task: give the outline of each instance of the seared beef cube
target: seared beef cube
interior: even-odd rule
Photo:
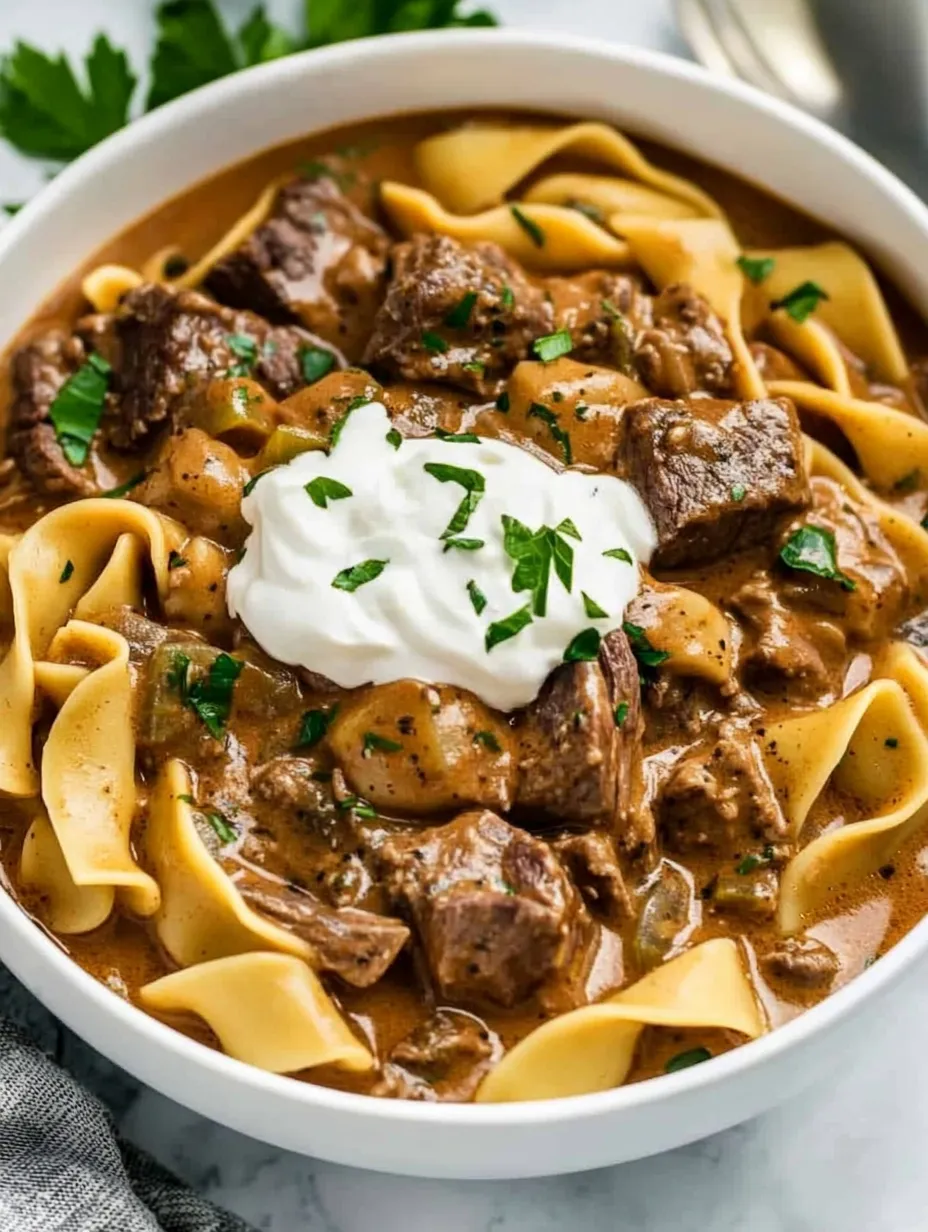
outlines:
[[[599,661],[563,664],[550,675],[537,699],[524,711],[516,731],[519,742],[517,805],[526,810],[536,810],[554,819],[606,827],[624,839],[632,788],[640,762],[641,732],[638,668],[624,633],[617,629],[604,639]]]
[[[790,990],[794,995],[798,991],[815,990],[821,992],[827,992],[837,976],[840,964],[837,955],[821,942],[810,937],[802,938],[790,937],[783,940],[760,959],[760,966],[765,976],[779,986],[778,991]]]
[[[335,974],[353,987],[366,988],[377,982],[392,964],[409,939],[409,930],[401,921],[372,912],[351,907],[333,908],[307,894],[286,886],[263,882],[254,876],[236,883],[248,905],[282,925],[297,936],[308,942],[313,952],[311,963],[317,971]]]
[[[383,1077],[371,1094],[381,1096],[426,1101],[468,1102],[473,1098],[482,1079],[502,1056],[503,1048],[498,1036],[476,1017],[466,1012],[444,1008],[435,1011],[392,1049],[383,1068]]]
[[[466,246],[447,236],[417,235],[393,249],[393,275],[363,362],[378,365],[408,380],[436,380],[450,382],[487,393],[514,363],[527,357],[533,340],[553,331],[553,312],[541,289],[529,281],[522,268],[497,245],[488,241]]]
[[[119,448],[132,449],[145,442],[155,427],[174,421],[185,404],[211,378],[228,373],[253,376],[276,398],[287,398],[305,383],[301,365],[301,350],[319,341],[297,328],[271,328],[263,319],[249,312],[235,312],[194,291],[172,292],[158,285],[146,285],[126,295],[114,321],[120,357],[115,365],[115,388],[120,397],[119,417],[108,427],[111,441]]]
[[[67,460],[58,442],[55,428],[49,418],[50,408],[62,386],[86,361],[88,353],[80,339],[56,328],[17,351],[12,360],[13,401],[10,416],[7,447],[20,468],[38,493],[64,497],[85,497],[97,494],[103,486],[97,480],[92,462],[79,469]]]
[[[631,899],[612,837],[601,832],[591,831],[583,834],[573,834],[557,841],[553,846],[592,913],[614,928],[619,928],[632,917]]]
[[[733,356],[722,322],[703,297],[682,283],[665,289],[653,302],[653,323],[638,334],[635,344],[634,359],[639,374],[645,385],[661,397],[682,398],[698,390],[722,396],[733,393]]]
[[[223,303],[254,311],[277,323],[300,323],[337,346],[353,361],[359,360],[371,330],[372,321],[382,295],[388,238],[378,225],[361,213],[328,176],[296,181],[281,189],[270,218],[237,250],[216,264],[206,281],[207,288]]]
[[[646,400],[625,408],[627,473],[644,499],[657,529],[658,547],[652,563],[667,567],[705,562],[771,538],[781,517],[804,509],[810,501],[809,483],[804,470],[801,432],[794,406],[787,398],[734,402],[699,398],[689,401]]]
[[[752,844],[776,842],[786,834],[787,827],[756,742],[743,735],[726,731],[724,725],[716,741],[680,758],[674,765],[659,793],[656,809],[661,830],[668,847],[683,852],[705,848],[730,854]]]
[[[549,846],[488,811],[464,813],[451,823],[423,830],[417,836],[389,838],[379,852],[387,894],[416,927],[435,988],[441,998],[464,1003],[488,1002],[509,1007],[524,999],[550,977],[565,969],[571,959],[579,917],[583,909],[569,880]]]
[[[601,362],[609,365],[632,377],[637,376],[634,359],[635,341],[639,332],[652,322],[652,297],[643,291],[640,279],[634,275],[603,271],[591,271],[580,275],[546,279],[545,286],[552,300],[556,328],[570,330],[573,347],[571,357],[581,362]]]

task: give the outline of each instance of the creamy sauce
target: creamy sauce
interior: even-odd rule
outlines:
[[[228,575],[228,606],[274,659],[316,671],[347,688],[411,678],[466,687],[495,709],[508,711],[531,702],[576,635],[593,628],[601,635],[621,625],[625,608],[639,590],[639,561],[647,562],[656,543],[650,519],[635,489],[615,476],[556,470],[520,448],[490,438],[473,443],[433,437],[399,441],[382,403],[370,403],[350,413],[332,452],[311,451],[261,477],[241,506],[251,529],[243,559]],[[511,533],[508,553],[503,518],[514,518],[534,533],[544,526],[555,530],[557,556],[573,559],[570,569],[526,560],[517,579]],[[526,608],[533,619],[516,633],[487,648],[501,622]],[[540,573],[548,577],[545,609],[521,582]]]

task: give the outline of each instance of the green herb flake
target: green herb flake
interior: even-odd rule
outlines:
[[[485,647],[487,654],[497,645],[512,638],[534,621],[529,605],[525,605],[502,620],[490,624],[486,630],[485,639]]]
[[[340,481],[327,476],[318,476],[305,484],[304,489],[309,496],[315,506],[324,510],[328,508],[327,502],[346,499],[353,495],[352,490]]]
[[[738,875],[745,876],[759,868],[770,864],[774,858],[774,848],[768,844],[760,853],[750,853],[741,859],[735,870]]]
[[[502,413],[509,413],[510,409],[510,396],[507,391],[503,391],[497,398],[495,402],[495,408]]]
[[[403,441],[403,437],[397,429],[391,428],[386,435],[386,440],[395,450],[399,449]]]
[[[475,470],[442,463],[425,463],[424,470],[441,483],[452,482],[464,488],[465,494],[448,525],[440,537],[444,540],[448,540],[462,532],[466,527],[472,515],[476,510],[485,492],[485,477]]]
[[[538,418],[547,425],[552,437],[561,447],[563,453],[565,465],[570,466],[572,462],[572,448],[569,434],[563,430],[560,426],[557,414],[541,403],[532,403],[529,408],[528,417]]]
[[[605,314],[609,316],[614,321],[624,320],[623,314],[611,299],[602,299],[601,306]]]
[[[746,486],[740,483],[738,483],[733,485],[730,491],[730,496],[732,501],[739,503],[743,501],[746,495]]]
[[[786,311],[790,318],[800,324],[806,321],[814,312],[820,302],[829,300],[829,296],[819,285],[811,281],[805,281],[796,287],[782,298],[771,302],[770,307],[774,310],[782,308]]]
[[[362,753],[363,758],[371,758],[375,752],[390,753],[401,751],[403,747],[401,743],[382,736],[374,732],[368,731],[363,734]]]
[[[294,748],[307,748],[312,747],[319,743],[325,736],[329,727],[336,715],[339,707],[335,706],[328,710],[315,709],[304,712]]]
[[[578,633],[572,640],[565,650],[563,658],[564,662],[579,662],[595,660],[598,656],[601,643],[601,636],[598,630],[592,627]]]
[[[72,560],[68,559],[63,568],[59,578],[59,583],[65,583],[70,579],[74,572],[74,565]]]
[[[654,668],[665,662],[670,657],[669,652],[655,649],[651,643],[644,629],[628,621],[624,621],[622,627],[629,640],[632,651],[640,666],[647,668]]]
[[[238,832],[228,821],[220,811],[213,809],[201,810],[202,815],[212,828],[224,845],[234,842],[238,837]]]
[[[123,483],[111,489],[100,494],[102,497],[112,499],[120,499],[127,495],[130,491],[144,482],[147,476],[147,472],[143,471],[131,477]]]
[[[487,606],[488,601],[484,593],[477,584],[475,580],[471,579],[467,584],[467,590],[473,607],[475,612],[478,616],[484,611]]]
[[[541,226],[515,205],[510,205],[510,210],[513,217],[518,224],[529,237],[535,246],[540,248],[545,246],[545,234]]]
[[[532,350],[536,357],[543,363],[549,363],[570,353],[573,348],[573,344],[569,330],[563,329],[551,334],[540,337],[533,342]]]
[[[586,616],[592,619],[608,618],[608,613],[585,592],[581,592],[584,609]]]
[[[196,803],[194,796],[188,793],[178,794],[177,799],[189,805],[194,806]]]
[[[510,285],[504,284],[501,290],[500,297],[500,303],[502,307],[507,310],[511,310],[515,303],[514,294]]]
[[[112,367],[103,357],[94,353],[77,371],[64,382],[51,404],[49,418],[55,428],[57,440],[68,462],[75,466],[83,466],[88,457],[91,442],[97,430],[103,411]]]
[[[183,567],[188,563],[187,559],[174,549],[170,549],[167,568],[170,571]]]
[[[467,326],[474,308],[477,302],[478,297],[476,292],[469,291],[447,313],[444,318],[444,324],[454,329],[462,329]]]
[[[736,261],[737,265],[752,284],[759,285],[769,277],[776,265],[776,261],[774,257],[752,258],[742,254]]]
[[[195,712],[216,740],[222,738],[231,709],[235,683],[245,664],[224,652],[219,653],[210,666],[206,675],[190,682],[190,657],[178,651],[167,675],[167,682],[180,696],[182,705]]]
[[[569,518],[565,518],[556,526],[556,531],[560,534],[569,536],[578,541],[582,541],[582,538],[574,522]]]
[[[333,588],[352,593],[361,586],[370,582],[379,577],[389,563],[389,560],[370,559],[340,571],[333,580],[331,584]]]
[[[348,796],[338,802],[337,807],[343,811],[352,811],[359,817],[366,819],[375,819],[377,816],[377,811],[370,803],[357,796]]]
[[[623,728],[628,716],[630,707],[628,701],[621,701],[615,708],[613,714],[615,726],[618,728]]]
[[[500,753],[502,750],[499,742],[496,736],[492,731],[482,730],[475,733],[473,739],[473,743],[481,746],[494,753]]]
[[[466,432],[453,433],[441,428],[435,428],[435,437],[447,443],[480,443],[480,437],[474,433]]]
[[[618,548],[606,550],[601,554],[605,557],[616,559],[625,563],[630,564],[634,563],[632,556],[626,548]]]
[[[713,1054],[705,1047],[696,1047],[677,1054],[666,1062],[664,1068],[666,1073],[675,1073],[711,1059]]]
[[[421,338],[422,345],[430,352],[444,354],[449,350],[449,344],[439,335],[432,331],[423,331]]]
[[[477,550],[485,546],[485,541],[480,539],[470,538],[451,538],[444,541],[444,545],[443,552],[445,553],[452,549],[471,551]]]
[[[244,486],[242,492],[243,498],[249,496],[253,491],[259,480],[272,471],[275,467],[269,467],[260,471],[249,479]]]
[[[302,346],[299,351],[299,359],[303,377],[308,384],[314,383],[330,372],[335,364],[335,357],[330,351],[314,346]]]
[[[810,573],[820,577],[838,582],[844,590],[851,592],[856,590],[856,583],[838,568],[835,535],[831,530],[813,525],[805,525],[795,532],[780,551],[780,560],[789,568]]]
[[[582,422],[586,420],[590,407],[586,404],[581,402],[576,405],[574,409],[574,414],[576,419]]]
[[[230,367],[229,374],[235,377],[242,377],[249,376],[257,365],[259,354],[257,342],[251,337],[243,334],[228,334],[227,343],[230,349],[240,362]]]
[[[330,431],[328,452],[331,453],[337,446],[345,426],[351,414],[362,406],[370,404],[371,398],[364,395],[359,395],[351,399],[343,415],[335,422]]]

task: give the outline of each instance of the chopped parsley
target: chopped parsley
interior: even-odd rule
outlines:
[[[486,608],[488,601],[484,593],[477,584],[475,580],[471,579],[467,584],[467,590],[473,607],[476,614],[480,615]]]
[[[526,605],[501,620],[490,624],[486,630],[485,639],[485,648],[488,654],[496,645],[512,638],[533,622],[530,605]]]
[[[348,419],[352,412],[369,403],[371,399],[364,395],[359,395],[351,399],[344,413],[331,428],[329,436],[329,454],[335,449]]]
[[[743,501],[746,495],[746,486],[740,483],[738,483],[733,485],[730,491],[730,496],[732,501],[739,503]]]
[[[696,1047],[675,1055],[666,1062],[664,1068],[666,1073],[675,1073],[711,1059],[713,1054],[705,1047]]]
[[[295,748],[312,747],[321,741],[325,736],[329,727],[336,715],[338,707],[334,706],[329,710],[315,709],[304,712],[296,742]]]
[[[192,682],[189,677],[191,662],[190,657],[178,651],[174,656],[171,669],[168,674],[168,684],[179,693],[182,705],[195,712],[216,740],[222,738],[230,714],[235,683],[245,664],[224,652],[219,653],[210,666],[206,675]]]
[[[553,438],[561,447],[563,453],[565,465],[570,466],[572,462],[572,448],[569,434],[560,427],[557,414],[542,404],[534,402],[529,406],[528,417],[538,418],[547,425]]]
[[[436,427],[434,435],[439,439],[445,442],[452,443],[480,443],[480,437],[474,433],[464,432],[454,433],[441,428]]]
[[[769,845],[760,853],[750,853],[742,858],[736,867],[736,874],[746,876],[758,868],[771,863],[774,857],[774,849]]]
[[[377,815],[376,809],[368,802],[357,796],[348,796],[338,802],[337,807],[343,811],[352,811],[359,817],[367,819],[375,819]]]
[[[444,540],[448,540],[461,533],[466,527],[472,515],[476,510],[485,492],[485,477],[475,470],[442,463],[426,463],[423,470],[442,483],[453,482],[464,488],[465,494],[448,525],[439,537]]]
[[[565,662],[579,662],[595,660],[598,656],[601,643],[601,636],[598,630],[592,627],[578,633],[572,640],[565,650],[563,658]]]
[[[608,613],[585,592],[581,592],[585,612],[586,616],[592,619],[608,618]]]
[[[501,290],[500,297],[500,302],[502,307],[508,310],[513,308],[515,302],[513,290],[508,284],[504,284]]]
[[[539,360],[544,363],[549,363],[570,353],[573,347],[570,331],[566,329],[562,329],[551,334],[540,337],[533,342],[532,351]]]
[[[185,566],[189,562],[180,553],[173,549],[170,549],[167,566],[169,571]]]
[[[451,328],[461,329],[467,326],[478,297],[476,292],[468,291],[461,299],[444,317],[444,323]]]
[[[654,648],[643,628],[625,620],[622,627],[628,639],[634,655],[640,666],[647,668],[654,668],[665,662],[670,657],[669,652]]]
[[[485,375],[486,365],[480,361],[468,361],[461,364],[461,368],[466,371],[474,372],[481,376]]]
[[[357,590],[360,586],[375,580],[384,570],[389,563],[389,560],[370,559],[340,571],[333,580],[331,584],[333,588],[351,593]]]
[[[391,428],[387,433],[385,438],[387,441],[393,448],[398,450],[402,444],[403,438],[397,429]]]
[[[736,261],[737,265],[752,284],[759,285],[767,279],[775,267],[776,263],[775,258],[770,257],[760,258],[752,258],[742,254]]]
[[[250,495],[261,478],[268,474],[275,467],[269,467],[260,471],[251,477],[246,483],[243,488],[242,494],[245,498]]]
[[[100,494],[103,498],[120,499],[133,489],[143,483],[147,476],[147,472],[143,471],[131,477],[123,483],[111,489]]]
[[[111,366],[102,356],[92,353],[83,365],[64,382],[51,404],[49,418],[54,426],[58,442],[68,462],[75,466],[82,466],[87,460],[91,442],[98,428],[108,390]]]
[[[214,809],[203,809],[201,813],[224,845],[233,842],[238,838],[238,833],[221,812]]]
[[[589,405],[581,402],[576,405],[574,409],[574,414],[577,420],[582,422],[586,420],[589,409]]]
[[[529,237],[536,247],[542,248],[545,243],[545,234],[540,225],[527,215],[517,205],[510,205],[510,210],[513,217],[518,224]]]
[[[831,530],[813,525],[800,527],[791,537],[780,551],[780,560],[789,568],[810,573],[829,580],[837,581],[845,591],[856,591],[856,583],[838,568],[835,535]]]
[[[614,549],[605,550],[602,554],[604,557],[616,559],[625,563],[634,564],[631,554],[624,548],[619,547]]]
[[[829,296],[819,285],[811,281],[805,281],[796,287],[782,298],[771,302],[770,307],[774,310],[783,308],[794,321],[801,324],[814,312],[820,302],[829,300]]]
[[[443,552],[447,552],[452,549],[457,549],[469,551],[477,550],[485,546],[485,541],[480,539],[458,537],[445,540],[444,545]]]
[[[628,701],[621,701],[615,708],[613,714],[615,726],[618,728],[623,728],[628,716],[630,707]]]
[[[242,334],[228,334],[227,341],[229,348],[240,362],[229,367],[229,375],[235,377],[245,377],[250,375],[257,364],[259,356],[257,343],[252,337]]]
[[[436,353],[446,353],[449,349],[449,344],[439,335],[432,331],[423,331],[421,338],[422,345],[431,352]]]
[[[382,736],[374,732],[368,731],[363,734],[362,757],[369,758],[376,752],[391,753],[401,751],[403,747],[401,743]]]
[[[544,525],[535,532],[510,515],[503,515],[504,551],[515,563],[512,579],[513,592],[530,591],[532,595],[531,610],[535,616],[545,616],[551,566],[569,594],[572,585],[573,549],[560,533]]]
[[[492,752],[497,753],[501,753],[501,747],[497,738],[493,732],[484,730],[475,732],[472,743],[480,745]]]
[[[314,346],[302,346],[299,352],[299,359],[303,377],[308,384],[314,383],[330,372],[335,363],[335,357],[330,351]]]
[[[497,398],[495,402],[495,408],[502,413],[508,413],[510,409],[510,396],[507,391],[503,391]]]
[[[333,501],[345,499],[353,495],[352,490],[340,481],[327,476],[318,476],[305,484],[304,489],[314,504],[321,509],[327,509],[328,499]]]
[[[68,559],[63,568],[59,578],[59,583],[65,583],[70,579],[74,572],[74,565],[72,560]]]
[[[565,518],[556,526],[556,531],[561,534],[570,536],[578,541],[582,541],[582,538],[574,522],[569,518]]]

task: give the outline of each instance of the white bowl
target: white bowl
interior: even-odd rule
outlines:
[[[525,108],[604,120],[690,151],[753,180],[858,240],[928,315],[928,210],[881,166],[829,129],[770,97],[667,56],[585,40],[508,31],[460,31],[365,40],[293,57],[226,79],[158,111],[100,145],[60,175],[0,236],[0,340],[7,342],[48,293],[99,244],[167,197],[232,162],[309,131],[401,111],[488,106]],[[341,1163],[428,1177],[511,1178],[595,1168],[665,1150],[735,1124],[800,1091],[875,1033],[890,990],[928,947],[928,923],[923,922],[873,968],[795,1021],[704,1066],[606,1093],[557,1101],[514,1105],[448,1106],[370,1099],[263,1073],[201,1046],[126,1003],[80,969],[6,895],[0,892],[0,957],[46,1006],[98,1050],[151,1086],[208,1117],[269,1143]]]

